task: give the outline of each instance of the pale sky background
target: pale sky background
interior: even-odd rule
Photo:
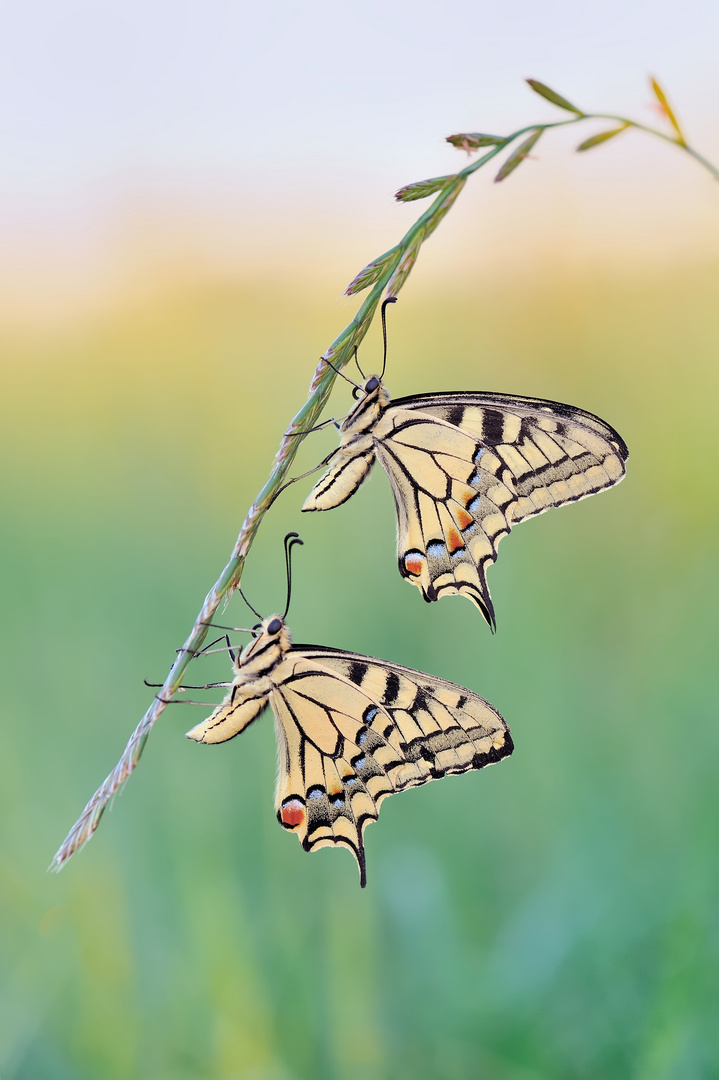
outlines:
[[[529,122],[563,115],[527,90],[524,77],[537,77],[587,109],[621,112],[660,125],[650,109],[649,73],[659,77],[696,147],[716,161],[719,157],[719,4],[714,0],[613,0],[586,6],[567,0],[457,3],[445,9],[426,0],[366,0],[362,3],[218,0],[113,0],[83,4],[53,0],[13,0],[0,8],[0,311],[30,313],[98,302],[135,278],[161,277],[172,269],[262,274],[298,268],[335,274],[338,293],[359,266],[394,243],[424,205],[396,206],[391,194],[403,183],[453,171],[468,159],[442,142],[444,136],[464,129],[505,133]],[[531,268],[549,258],[621,266],[713,258],[719,242],[719,185],[675,149],[633,134],[580,156],[572,148],[596,128],[585,126],[546,138],[507,184],[493,186],[490,174],[476,176],[436,236],[426,272],[444,275],[456,260],[475,260],[477,273]]]

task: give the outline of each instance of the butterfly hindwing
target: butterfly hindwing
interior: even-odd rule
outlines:
[[[448,594],[465,595],[478,606],[491,626],[494,622],[493,607],[486,584],[485,567],[496,558],[497,544],[510,528],[506,510],[516,497],[513,481],[499,457],[466,432],[439,418],[394,407],[387,410],[377,428],[376,453],[390,480],[398,513],[398,562],[401,575],[416,584],[429,602]]]
[[[368,823],[377,819],[382,800],[389,795],[445,775],[481,768],[510,754],[513,748],[508,728],[496,710],[476,694],[440,679],[359,655],[315,647],[296,646],[286,661],[288,674],[269,697],[276,716],[280,758],[280,772],[276,800],[277,818],[284,827],[295,832],[306,851],[334,844],[349,847],[358,862],[363,886],[366,878],[363,833]]]

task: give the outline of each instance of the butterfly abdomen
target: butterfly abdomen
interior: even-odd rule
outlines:
[[[302,507],[303,512],[326,510],[340,505],[349,499],[368,475],[375,461],[374,441],[371,435],[363,435],[349,439],[347,444],[340,447],[334,464],[313,488]]]

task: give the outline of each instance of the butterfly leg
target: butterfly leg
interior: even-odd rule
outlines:
[[[289,432],[285,432],[284,438],[296,437],[302,435],[306,435],[323,429],[332,424],[339,431],[341,427],[341,422],[332,417],[327,420],[316,425],[310,428],[299,431]],[[345,419],[343,416],[342,421]]]
[[[169,700],[164,698],[159,695],[155,695],[155,698],[164,705],[179,704],[184,704],[196,706],[201,706],[206,709],[212,706],[207,702],[202,702],[185,699],[171,699]]]
[[[203,690],[213,688],[221,687],[225,688],[233,685],[233,682],[224,681],[219,682],[214,682],[200,685],[188,684],[184,684],[178,688],[178,692],[181,692],[187,689],[198,689]],[[151,688],[160,688],[164,685],[163,683],[155,684],[149,682],[145,678],[143,681],[145,685]]]
[[[226,649],[234,663],[236,658],[228,634],[224,634],[217,638],[201,649],[192,652],[192,657],[196,658],[204,654],[209,653],[213,646],[222,641],[226,641]],[[179,649],[177,653],[184,651],[183,649]],[[224,648],[218,651],[225,651]]]
[[[316,466],[297,476],[292,478],[284,484],[275,492],[267,506],[268,509],[283,491],[298,481],[324,468],[341,448],[338,446],[332,451]]]

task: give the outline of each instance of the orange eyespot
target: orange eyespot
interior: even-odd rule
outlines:
[[[464,530],[474,523],[473,517],[466,511],[462,508],[458,508],[455,515],[459,527]]]
[[[282,824],[289,829],[295,828],[303,823],[305,816],[304,808],[301,802],[297,799],[291,799],[282,806],[281,813]]]
[[[416,576],[421,574],[423,566],[423,561],[419,555],[415,554],[410,554],[405,557],[405,567],[409,574]]]

